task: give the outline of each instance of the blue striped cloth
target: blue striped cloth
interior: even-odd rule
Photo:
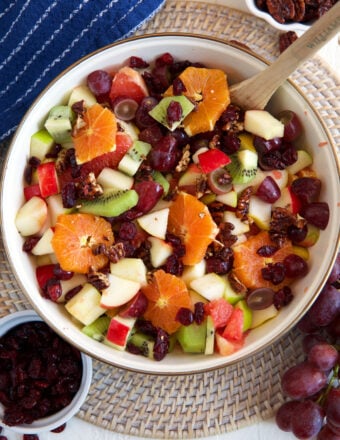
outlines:
[[[78,59],[99,48],[127,36],[140,25],[153,15],[163,4],[164,0],[42,0],[0,0],[0,141],[11,135],[34,99],[52,79]]]

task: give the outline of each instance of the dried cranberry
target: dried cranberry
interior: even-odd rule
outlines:
[[[206,269],[207,273],[216,272],[214,273],[221,274],[225,274],[229,272],[231,270],[232,266],[232,261],[231,259],[225,260],[219,257],[218,257],[213,256],[206,259]]]
[[[30,253],[39,240],[39,237],[30,237],[25,240],[25,241],[22,248],[24,252],[29,253]]]
[[[135,56],[131,56],[129,60],[129,66],[132,68],[145,68],[149,66],[149,63],[148,63],[143,59],[139,57]]]
[[[74,273],[70,271],[66,271],[61,268],[60,265],[61,264],[55,264],[53,268],[53,272],[55,276],[58,280],[63,280],[65,281],[70,279],[73,277]]]
[[[136,225],[132,222],[123,222],[120,227],[118,233],[120,239],[125,240],[131,240],[135,237],[137,233],[137,229]]]
[[[196,302],[194,306],[194,319],[195,323],[199,325],[203,322],[205,314],[204,309],[204,303],[202,302]]]
[[[176,254],[173,254],[168,257],[164,266],[163,267],[165,271],[166,272],[172,274],[172,275],[181,276],[183,272],[184,268],[183,262],[180,260]]]
[[[66,303],[68,301],[76,295],[82,288],[82,286],[80,285],[69,290],[65,295],[65,299]]]
[[[285,286],[279,290],[274,294],[273,303],[276,308],[278,310],[287,305],[292,301],[293,297],[292,291],[291,290],[289,286]]]
[[[161,329],[157,329],[157,332],[156,339],[153,352],[154,358],[157,362],[161,360],[165,357],[168,352],[169,348],[169,336],[165,331]]]
[[[182,108],[179,102],[172,100],[169,104],[167,110],[166,116],[167,122],[168,123],[170,127],[175,123],[181,120],[182,116]]]
[[[176,315],[176,321],[180,322],[182,325],[187,326],[193,323],[194,319],[194,315],[192,311],[190,309],[183,307],[181,307],[178,311]]]
[[[278,262],[273,264],[271,263],[266,266],[266,267],[261,269],[262,276],[264,280],[272,282],[275,286],[279,284],[284,280],[286,273],[285,267],[283,263]]]
[[[61,296],[62,294],[62,289],[60,281],[52,278],[53,279],[48,280],[44,288],[44,292],[46,297],[56,303]]]
[[[278,246],[272,245],[264,245],[257,250],[257,254],[263,257],[269,257],[273,255],[278,250]]]
[[[71,208],[75,206],[77,202],[77,188],[75,182],[68,182],[62,187],[61,192],[62,203],[64,208]]]
[[[184,84],[180,78],[175,78],[172,85],[173,85],[173,91],[174,95],[179,95],[183,94],[186,90],[186,88]]]

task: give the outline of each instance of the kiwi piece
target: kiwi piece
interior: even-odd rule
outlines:
[[[45,123],[45,127],[54,140],[56,142],[62,144],[66,143],[71,142],[72,123],[75,117],[74,113],[70,107],[65,105],[58,105],[51,108],[47,119]]]
[[[131,189],[130,190],[114,191],[104,191],[103,195],[100,196],[92,200],[87,200],[83,201],[79,209],[80,212],[85,213],[92,214],[105,217],[115,217],[120,215],[137,205],[138,201],[138,194],[135,190]]]
[[[90,323],[92,324],[87,325],[82,328],[82,332],[93,339],[97,340],[97,341],[101,342],[104,340],[104,336],[109,326],[111,319],[109,316],[105,315],[98,317],[94,322]]]
[[[148,143],[139,140],[135,140],[132,146],[124,156],[121,160],[118,165],[118,169],[128,175],[133,176],[138,170],[141,164],[151,150],[151,145]]]
[[[258,157],[257,153],[249,149],[240,149],[234,154],[230,156],[231,161],[226,167],[232,178],[233,183],[238,184],[247,183],[254,179],[256,175],[257,171]]]
[[[162,173],[156,170],[153,170],[152,175],[153,180],[158,183],[163,187],[163,193],[165,197],[168,194],[170,186],[170,183]]]
[[[135,332],[129,339],[129,344],[131,344],[139,349],[142,355],[151,359],[155,358],[154,357],[154,348],[155,342],[153,338],[152,337],[141,332]]]
[[[174,131],[191,111],[196,107],[188,98],[183,95],[178,96],[174,96],[164,97],[149,113],[154,119],[163,125],[171,131]],[[168,108],[170,104],[175,101],[179,103],[182,109],[181,114],[179,120],[169,122],[168,117]]]
[[[191,353],[203,353],[205,352],[207,333],[207,321],[206,319],[200,324],[193,323],[187,326],[181,326],[176,334],[178,341],[184,352]]]

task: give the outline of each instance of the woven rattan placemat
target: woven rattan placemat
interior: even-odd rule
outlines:
[[[153,376],[125,371],[95,360],[93,382],[87,399],[78,414],[79,418],[117,433],[164,439],[196,438],[222,434],[270,417],[283,401],[280,388],[280,375],[302,355],[298,332],[293,330],[270,347],[254,356],[233,366],[195,375],[175,377]],[[137,30],[136,35],[164,32],[185,32],[213,36],[225,40],[237,40],[268,60],[274,60],[278,54],[278,32],[262,21],[244,13],[221,6],[198,2],[168,0],[162,10],[149,22]],[[340,145],[339,81],[319,58],[315,58],[304,65],[291,77],[309,97],[324,119],[337,145]],[[30,307],[16,283],[5,254],[2,241],[0,239],[0,316]],[[1,166],[7,145],[2,144],[1,149]]]

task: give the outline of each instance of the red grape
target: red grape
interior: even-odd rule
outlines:
[[[325,202],[312,202],[302,207],[300,211],[300,215],[305,218],[308,222],[321,229],[324,230],[327,226],[329,219],[329,205]]]
[[[321,189],[321,183],[320,179],[313,177],[300,177],[302,178],[295,179],[292,183],[291,188],[292,192],[296,195],[303,204],[306,204],[317,201],[319,197]]]
[[[262,287],[264,288],[259,288],[255,289],[248,294],[246,299],[247,303],[248,306],[253,310],[259,310],[264,309],[268,307],[273,304],[273,300],[275,292],[270,288],[268,288]]]
[[[107,101],[111,87],[112,83],[112,76],[107,72],[103,70],[96,70],[89,74],[87,78],[87,84],[88,86],[99,102]]]
[[[281,193],[280,189],[275,181],[271,176],[267,176],[261,183],[258,188],[256,194],[257,196],[265,202],[269,203],[273,203],[278,200],[281,194]]]
[[[286,432],[290,432],[292,429],[292,416],[294,412],[295,412],[298,405],[298,401],[288,401],[281,405],[276,414],[275,419],[277,424],[280,429]]]
[[[295,436],[299,439],[308,439],[318,434],[322,427],[324,415],[323,409],[316,403],[311,400],[304,400],[306,401],[299,402],[294,411],[292,415],[291,421],[292,431]]]
[[[308,270],[308,266],[305,260],[299,256],[295,254],[291,254],[284,258],[283,263],[285,267],[286,275],[287,277],[292,278],[303,277],[307,274]]]
[[[326,424],[321,430],[318,435],[317,438],[317,440],[340,440],[340,434],[338,435],[333,432],[328,424]]]
[[[308,362],[314,365],[321,370],[326,372],[331,370],[336,364],[338,359],[338,354],[337,349],[333,346],[327,343],[319,343],[311,347],[308,354]]]
[[[308,313],[309,318],[314,325],[319,327],[323,327],[328,325],[335,319],[338,314],[340,310],[340,291],[331,285],[326,285],[322,290],[319,296],[316,301],[312,306]]]
[[[320,391],[325,385],[327,381],[327,375],[314,366],[306,362],[301,363],[296,365],[287,370],[282,376],[281,383],[284,394],[293,399],[301,399],[311,397]]]
[[[125,97],[118,97],[112,102],[112,107],[116,117],[121,120],[124,121],[128,121],[132,120],[135,116],[138,107],[138,103],[133,99]]]
[[[302,125],[299,118],[295,112],[290,110],[284,110],[279,113],[278,118],[284,125],[285,126],[284,131],[284,135],[283,139],[290,142],[295,140],[299,137],[302,132]]]
[[[327,396],[326,405],[326,414],[327,420],[329,420],[334,426],[339,427],[340,427],[340,389],[338,388],[332,388],[329,392]]]

